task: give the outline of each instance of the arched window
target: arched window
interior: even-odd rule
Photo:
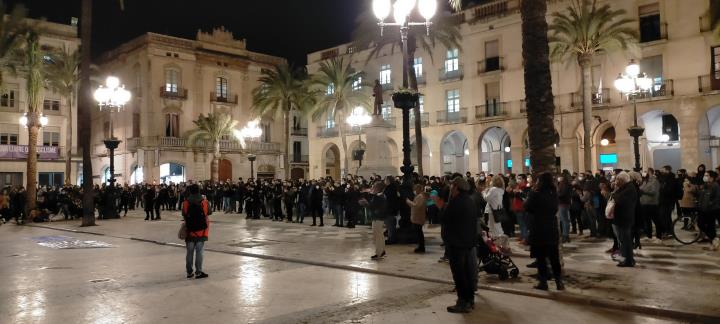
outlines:
[[[102,183],[106,183],[109,181],[110,177],[110,171],[109,167],[104,167],[102,171],[101,179]]]
[[[133,167],[130,178],[130,181],[129,181],[131,185],[136,184],[142,183],[144,181],[144,177],[143,168],[136,165],[136,166]]]
[[[180,84],[180,73],[178,69],[173,68],[169,68],[165,70],[165,92],[172,93],[178,93]]]

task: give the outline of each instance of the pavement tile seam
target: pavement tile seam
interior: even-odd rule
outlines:
[[[478,284],[478,288],[498,292],[545,299],[552,299],[565,302],[580,304],[585,304],[598,307],[628,311],[655,316],[662,316],[680,319],[706,321],[720,321],[720,316],[705,314],[693,313],[675,309],[657,307],[652,305],[636,305],[571,293],[545,293],[484,284]],[[318,261],[312,261],[303,259],[237,251],[226,251],[206,247],[206,251],[236,255],[263,259],[298,263],[315,266],[379,275],[444,284],[453,285],[452,281],[413,275],[408,275],[379,270]],[[62,231],[72,232],[126,239],[155,244],[185,248],[184,244],[133,237],[114,236],[96,232],[83,231],[51,226],[30,224],[30,226]]]

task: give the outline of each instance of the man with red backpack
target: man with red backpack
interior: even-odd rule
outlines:
[[[187,234],[185,239],[187,251],[186,258],[186,270],[188,279],[195,277],[197,279],[205,278],[209,276],[202,271],[203,255],[203,249],[205,241],[207,241],[209,232],[209,205],[207,200],[200,194],[198,185],[194,184],[188,187],[188,195],[182,206],[182,214],[184,221]],[[193,259],[195,259],[195,270],[193,273]]]

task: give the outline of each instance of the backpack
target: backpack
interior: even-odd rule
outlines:
[[[186,217],[186,227],[189,232],[193,232],[207,229],[207,224],[203,210],[201,204],[193,203],[189,203],[187,216]]]

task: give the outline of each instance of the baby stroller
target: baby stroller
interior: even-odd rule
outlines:
[[[482,231],[479,240],[477,254],[479,262],[479,269],[484,271],[488,274],[498,274],[500,280],[506,280],[511,277],[513,278],[517,278],[519,274],[519,269],[509,256],[503,254],[490,236],[487,231]]]

